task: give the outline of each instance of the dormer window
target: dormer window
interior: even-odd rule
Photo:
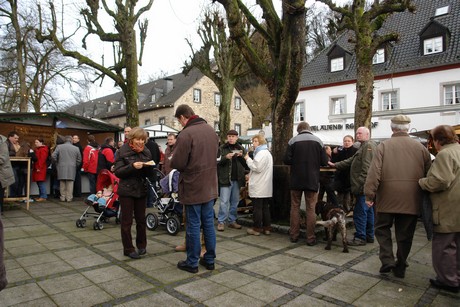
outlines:
[[[338,58],[331,59],[331,63],[330,64],[331,68],[331,72],[342,71],[344,68],[344,58],[342,57]]]
[[[384,48],[380,48],[378,49],[377,50],[375,54],[374,54],[372,63],[374,64],[378,64],[386,62],[385,61],[385,50]]]
[[[435,53],[439,53],[443,51],[443,37],[441,36],[437,37],[431,38],[430,39],[426,39],[423,41],[424,51],[424,55],[434,54]]]
[[[430,55],[439,53],[444,52],[447,48],[451,34],[448,28],[441,24],[435,20],[432,20],[423,28],[419,35],[420,37],[420,46],[422,55]]]
[[[349,63],[351,56],[351,54],[340,46],[336,44],[335,45],[331,47],[331,48],[327,54],[329,62],[329,68],[330,72],[332,72],[343,71],[348,63]]]

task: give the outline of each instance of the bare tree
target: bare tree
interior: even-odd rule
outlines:
[[[191,49],[192,55],[189,62],[185,62],[184,73],[188,73],[194,66],[198,69],[206,76],[211,79],[220,91],[221,99],[219,107],[219,128],[221,141],[225,143],[226,137],[226,133],[230,127],[230,111],[232,99],[236,81],[240,77],[247,73],[247,68],[244,64],[244,59],[236,44],[228,38],[226,33],[227,25],[217,10],[212,12],[206,11],[202,22],[198,29],[198,34],[201,38],[202,46],[198,51],[194,50],[191,42],[187,38],[187,42]],[[248,25],[245,31],[249,31]]]
[[[141,15],[149,10],[153,4],[153,0],[149,0],[147,4],[136,11],[137,0],[129,0],[123,1],[119,0],[115,1],[115,10],[109,7],[106,0],[88,0],[86,8],[81,9],[80,13],[84,20],[87,32],[82,40],[83,48],[87,48],[87,38],[92,35],[96,35],[102,42],[112,43],[114,57],[112,66],[106,67],[103,63],[99,63],[75,50],[69,50],[66,43],[72,36],[63,36],[63,29],[58,30],[58,22],[56,16],[56,11],[52,1],[49,2],[52,19],[52,27],[45,32],[42,23],[36,33],[38,40],[42,42],[47,40],[52,41],[64,56],[70,57],[78,60],[78,64],[83,64],[97,70],[98,74],[97,78],[92,81],[102,80],[106,76],[112,79],[122,90],[126,103],[126,124],[132,126],[139,126],[138,99],[137,85],[138,73],[138,65],[142,65],[142,59],[144,44],[147,36],[148,20],[139,21]],[[103,26],[99,16],[100,8],[100,4],[102,4],[103,10],[112,18],[115,30],[111,31],[107,31]],[[140,50],[138,59],[137,42],[137,37],[135,27],[138,22],[139,32]],[[57,37],[62,34],[61,38]]]
[[[36,113],[49,108],[58,109],[61,103],[53,89],[59,84],[61,88],[65,83],[70,89],[74,86],[85,86],[81,81],[77,81],[71,76],[77,73],[76,67],[67,61],[63,61],[63,57],[54,45],[49,43],[41,44],[37,42],[33,26],[36,22],[38,13],[33,10],[33,6],[23,6],[18,8],[18,0],[6,0],[0,4],[0,16],[7,20],[2,38],[0,72],[0,79],[2,83],[3,97],[2,105],[5,110],[27,112],[31,104]],[[84,73],[80,68],[79,74]]]
[[[338,14],[324,7],[312,6],[307,12],[306,20],[307,46],[307,62],[332,43],[338,36]]]
[[[273,136],[272,151],[275,164],[282,164],[284,153],[293,128],[293,107],[298,96],[300,77],[305,56],[305,0],[296,1],[282,0],[282,13],[279,17],[271,0],[258,0],[256,7],[262,10],[263,23],[258,20],[241,0],[215,0],[223,5],[226,12],[231,38],[236,42],[253,73],[265,83],[270,93],[272,110],[272,126]],[[261,36],[268,48],[270,56],[267,60],[249,37],[243,22],[243,15]]]
[[[353,43],[356,57],[357,73],[356,90],[357,94],[355,106],[354,124],[355,130],[362,125],[371,129],[371,124],[373,93],[374,73],[373,75],[372,64],[373,57],[379,47],[389,42],[398,40],[399,34],[393,32],[382,34],[378,32],[388,17],[395,12],[402,12],[406,10],[413,12],[415,7],[411,0],[374,0],[370,7],[366,8],[366,0],[353,0],[352,5],[346,5],[342,7],[338,6],[330,0],[316,0],[327,5],[333,11],[341,14],[342,18],[340,27],[346,29],[351,30],[354,35],[348,39]]]

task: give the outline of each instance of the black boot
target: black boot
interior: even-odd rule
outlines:
[[[56,189],[54,191],[54,198],[56,199],[60,198],[60,191]]]

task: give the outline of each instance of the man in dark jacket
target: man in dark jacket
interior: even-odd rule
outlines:
[[[291,242],[297,242],[300,232],[300,206],[302,194],[305,193],[306,205],[306,223],[307,245],[312,246],[317,244],[316,236],[314,231],[316,222],[315,208],[319,186],[320,166],[327,165],[328,158],[324,150],[322,141],[311,133],[309,124],[305,122],[300,122],[297,128],[298,134],[289,141],[287,150],[284,159],[284,163],[291,166],[290,171],[291,204],[290,217],[290,238]]]
[[[239,201],[240,192],[240,188],[245,186],[245,170],[247,167],[244,157],[246,153],[243,147],[237,143],[238,137],[238,132],[235,130],[229,130],[227,133],[227,142],[220,147],[221,157],[218,163],[218,175],[220,194],[220,203],[218,217],[218,231],[224,231],[226,221],[229,228],[240,229],[243,227],[237,223],[237,209]]]
[[[219,139],[213,128],[203,119],[194,114],[190,106],[181,104],[176,110],[175,117],[184,128],[178,136],[171,162],[171,167],[176,169],[180,172],[179,185],[180,202],[185,205],[186,222],[186,244],[187,260],[179,261],[177,265],[179,269],[193,273],[198,273],[198,262],[208,270],[214,270],[214,260],[216,256],[216,236],[214,226],[214,201],[217,197],[217,167],[216,163]],[[206,252],[200,261],[201,244],[200,239],[200,225],[203,229]]]

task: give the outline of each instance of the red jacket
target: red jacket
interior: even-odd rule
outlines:
[[[85,172],[93,174],[97,174],[98,155],[99,149],[93,147],[89,145],[87,145],[84,150],[83,153],[83,168]]]
[[[42,181],[46,181],[47,168],[47,164],[46,162],[49,155],[49,151],[48,146],[44,145],[39,147],[38,146],[35,150],[35,154],[37,159],[33,164],[32,171],[32,181],[37,182]]]

